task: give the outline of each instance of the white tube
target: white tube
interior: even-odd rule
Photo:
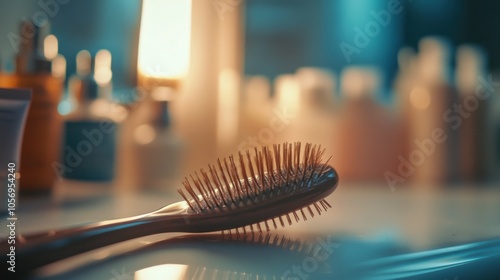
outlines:
[[[21,145],[28,108],[31,98],[31,90],[27,89],[8,89],[0,88],[0,180],[1,189],[0,192],[0,213],[4,213],[12,208],[14,216],[17,208],[16,202],[18,193],[17,189],[18,185],[16,173],[18,174]]]

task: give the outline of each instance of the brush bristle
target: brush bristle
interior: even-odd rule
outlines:
[[[233,230],[230,234],[229,231],[223,231],[219,238],[221,240],[226,241],[239,242],[251,244],[261,245],[284,249],[290,252],[295,252],[305,254],[311,254],[314,247],[312,243],[306,242],[299,239],[294,239],[287,237],[283,235],[274,235],[268,232],[264,233],[260,232],[248,232],[244,233]]]
[[[329,160],[322,162],[322,157],[325,150],[318,146],[307,143],[302,152],[302,146],[300,142],[293,143],[275,144],[270,148],[265,146],[260,149],[254,148],[251,153],[249,149],[243,153],[239,152],[236,159],[234,155],[217,161],[217,165],[208,165],[208,172],[201,168],[200,172],[201,176],[196,172],[183,181],[184,189],[177,190],[188,204],[192,212],[197,214],[224,211],[240,208],[282,195],[291,193],[302,188],[306,188],[316,182],[325,169]],[[314,209],[319,215],[332,206],[326,200],[322,199],[312,204],[278,217],[274,217],[266,221],[234,230],[244,232],[257,230],[261,232],[264,230],[268,231],[272,228],[277,229],[279,225],[292,224],[292,220],[300,221],[299,212],[303,219],[307,221],[307,214],[314,218]]]
[[[251,232],[268,232],[272,230],[277,230],[280,226],[284,228],[284,227],[292,225],[294,221],[299,223],[301,215],[303,221],[307,221],[308,215],[312,218],[315,216],[314,209],[320,216],[323,211],[327,212],[325,211],[332,207],[325,199],[319,201],[310,205],[295,210],[283,215],[276,217],[257,223],[251,224],[247,226],[226,230],[222,231],[222,234],[236,235],[241,234],[245,235]]]

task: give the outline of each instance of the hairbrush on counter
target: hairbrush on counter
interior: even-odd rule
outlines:
[[[56,230],[31,236],[24,236],[18,239],[17,255],[22,261],[19,268],[23,271],[29,271],[55,261],[104,246],[139,237],[166,232],[190,232],[194,233],[220,231],[224,231],[245,233],[249,231],[268,231],[301,219],[306,220],[308,215],[314,217],[315,213],[320,214],[332,206],[324,199],[335,190],[339,179],[335,170],[321,159],[325,150],[307,143],[303,150],[301,143],[290,144],[286,143],[281,145],[275,145],[271,148],[265,147],[219,160],[216,165],[208,165],[208,172],[202,169],[184,180],[184,189],[179,191],[185,201],[172,204],[150,213],[133,217],[101,222],[74,228]],[[0,243],[1,252],[7,251],[8,244]]]

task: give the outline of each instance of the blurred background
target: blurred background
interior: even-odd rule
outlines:
[[[34,95],[28,116],[21,154],[21,196],[35,203],[40,198],[63,202],[62,206],[91,211],[88,204],[79,204],[82,200],[125,192],[166,194],[167,200],[178,201],[176,192],[185,176],[225,156],[256,147],[287,142],[311,142],[325,148],[325,159],[338,171],[341,183],[334,195],[336,211],[315,226],[299,228],[306,231],[325,230],[349,232],[352,236],[377,236],[390,243],[407,239],[419,249],[498,236],[500,225],[498,218],[500,171],[500,33],[500,2],[492,0],[313,0],[191,0],[52,0],[38,1],[0,1],[0,87],[32,88]],[[92,212],[91,217],[80,214],[44,219],[42,225],[33,218],[32,228],[58,226],[76,221],[82,222],[137,213],[122,204],[111,211]],[[139,205],[164,205],[165,199],[138,199]],[[345,219],[341,213],[351,213],[354,219]],[[32,209],[51,208],[41,204]]]
[[[182,176],[216,158],[250,148],[277,143],[303,141],[322,145],[345,182],[385,183],[392,191],[396,186],[418,183],[420,187],[497,183],[500,166],[500,99],[495,71],[500,67],[499,40],[495,28],[498,17],[493,16],[500,4],[493,1],[325,1],[266,1],[262,0],[166,1],[55,1],[31,1],[1,2],[1,82],[3,86],[45,88],[53,103],[42,108],[34,100],[31,111],[58,112],[37,126],[61,127],[34,140],[29,118],[24,146],[42,146],[52,151],[37,158],[53,176],[42,183],[36,179],[35,152],[24,151],[22,157],[25,176],[23,191],[49,190],[63,178],[85,182],[104,182],[134,189],[177,184]],[[22,75],[45,76],[37,85],[15,80]],[[114,128],[104,133],[98,124],[104,120]],[[92,149],[88,156],[85,147]]]
[[[51,60],[65,85],[58,108],[63,121],[80,106],[86,106],[89,93],[74,86],[74,81],[87,75],[98,83],[99,92],[92,101],[102,101],[101,106],[122,128],[109,145],[133,145],[110,155],[117,158],[134,147],[134,136],[165,151],[162,157],[141,159],[148,164],[177,170],[171,173],[174,178],[180,170],[191,170],[218,156],[224,156],[235,151],[275,143],[301,141],[322,144],[345,181],[385,181],[391,186],[418,181],[433,184],[494,181],[500,165],[500,106],[494,74],[500,63],[499,40],[494,31],[496,1],[312,1],[229,1],[221,0],[178,4],[183,14],[171,12],[176,3],[151,3],[158,6],[149,10],[138,1],[117,2],[111,1],[53,1],[36,3],[32,1],[3,2],[1,12],[1,60],[3,73],[16,73],[15,58],[26,39],[19,24],[25,19],[42,26],[35,51],[44,56],[44,48],[55,48]],[[164,104],[168,104],[168,124],[152,125],[161,115],[153,116],[151,107],[145,109],[141,117],[140,100],[156,91],[164,91]],[[115,180],[127,167],[111,160],[115,166],[105,178]],[[77,144],[81,137],[68,135],[71,129],[62,129],[61,137]],[[77,54],[84,55],[80,68],[90,68],[78,74]],[[150,136],[160,126],[169,132],[165,135]],[[442,133],[442,142],[432,138],[435,129]],[[84,170],[72,178],[87,180]],[[56,38],[54,44],[43,40],[50,34]],[[100,63],[104,65],[101,72],[93,66]],[[158,10],[163,10],[163,16],[158,16]],[[89,158],[99,157],[95,152]]]
[[[497,182],[500,158],[500,103],[494,71],[500,66],[499,41],[495,28],[497,19],[494,15],[499,5],[494,1],[325,1],[256,1],[222,0],[175,3],[171,1],[126,1],[53,1],[31,1],[1,2],[1,63],[5,81],[21,72],[16,57],[38,55],[52,63],[51,71],[63,84],[54,95],[60,96],[57,106],[62,128],[50,143],[60,137],[57,176],[86,181],[119,181],[126,185],[164,184],[165,175],[174,179],[218,157],[256,146],[298,141],[322,144],[344,181],[385,183],[391,187],[418,182],[424,185],[454,185],[466,182]],[[86,127],[92,128],[99,119],[110,119],[118,129],[104,134],[103,147],[98,147],[87,157],[78,153],[76,145],[87,138],[80,132]],[[37,38],[20,26],[22,21],[33,21]],[[68,167],[71,153],[76,152],[77,166]],[[132,167],[138,160],[144,168]],[[98,169],[102,176],[92,176]]]

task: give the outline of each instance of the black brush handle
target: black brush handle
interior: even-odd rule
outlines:
[[[3,271],[7,271],[9,265],[10,256],[6,255],[11,251],[11,246],[15,246],[15,255],[16,271],[24,273],[28,273],[42,266],[82,253],[109,245],[128,240],[158,233],[180,231],[186,222],[182,215],[172,215],[164,214],[160,215],[143,216],[107,221],[71,228],[34,234],[26,237],[18,236],[15,244],[8,244],[8,240],[4,240],[0,241],[0,261],[7,266]]]

